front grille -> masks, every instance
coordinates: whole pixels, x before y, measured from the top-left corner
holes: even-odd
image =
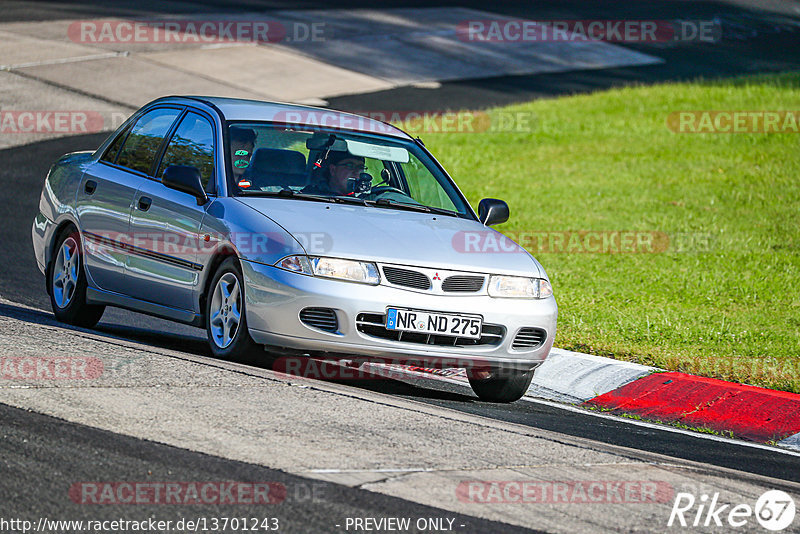
[[[483,286],[485,277],[481,276],[454,275],[446,278],[442,284],[442,290],[446,292],[478,292]]]
[[[392,284],[426,290],[431,288],[431,280],[424,274],[417,271],[386,266],[384,266],[383,271],[386,278]]]
[[[364,313],[359,313],[356,319],[356,326],[358,331],[367,335],[378,338],[411,343],[445,346],[465,346],[488,345],[497,345],[501,343],[505,333],[504,326],[489,324],[482,324],[481,339],[471,339],[448,336],[391,330],[385,329],[386,318],[384,314]]]
[[[312,327],[329,332],[336,332],[338,329],[338,321],[334,310],[327,308],[313,308],[304,308],[299,315],[301,321],[305,324]]]
[[[512,343],[512,349],[520,350],[533,349],[542,345],[546,337],[546,332],[542,329],[530,327],[527,327],[520,330],[515,337]]]

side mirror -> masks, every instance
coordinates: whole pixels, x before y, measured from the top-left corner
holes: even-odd
[[[208,199],[201,181],[201,175],[199,169],[193,166],[181,165],[171,165],[165,169],[161,181],[166,187],[183,192],[187,193],[195,197],[198,205],[203,205]]]
[[[480,201],[479,206],[479,219],[485,226],[489,226],[506,222],[509,218],[510,213],[509,208],[506,202],[502,200],[489,198],[485,198]]]

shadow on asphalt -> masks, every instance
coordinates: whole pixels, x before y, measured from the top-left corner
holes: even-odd
[[[410,378],[406,381],[384,378],[376,374],[374,378],[368,378],[357,380],[323,380],[374,392],[414,399],[422,399],[442,401],[457,403],[478,403],[477,397],[459,393],[454,391],[443,390],[430,387],[434,379],[418,378]],[[415,384],[424,383],[425,387]]]
[[[35,324],[41,324],[81,332],[90,333],[111,339],[122,339],[140,342],[151,346],[191,353],[201,356],[209,356],[209,351],[204,342],[194,338],[174,333],[144,329],[125,325],[111,324],[101,322],[93,329],[80,328],[57,321],[51,313],[43,311],[5,303],[0,303],[0,316],[8,317]]]

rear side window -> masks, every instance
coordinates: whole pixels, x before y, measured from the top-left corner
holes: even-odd
[[[137,120],[120,151],[117,160],[118,164],[143,173],[149,173],[159,148],[165,136],[181,111],[174,109],[156,109],[145,114]]]
[[[196,113],[189,112],[182,120],[172,137],[166,150],[156,176],[161,177],[166,168],[172,165],[187,165],[196,167],[200,172],[202,182],[205,189],[210,192],[209,185],[214,172],[214,131],[210,122],[204,117]]]

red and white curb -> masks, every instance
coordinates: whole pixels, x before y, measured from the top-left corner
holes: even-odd
[[[791,393],[673,372],[664,372],[649,375],[585,402],[583,406],[594,407],[613,413],[634,414],[646,419],[680,423],[692,427],[708,428],[724,434],[729,433],[738,438],[765,443],[772,443],[799,449],[797,435],[800,431],[800,395]]]
[[[678,423],[694,428],[707,428],[721,434],[744,440],[773,444],[800,451],[800,395],[791,393],[662,370],[652,367],[554,348],[548,358],[537,370],[526,397],[543,399],[598,409],[609,414],[626,414],[639,416],[643,419],[668,423]],[[437,370],[396,366],[388,366],[428,377],[432,374],[466,383],[465,371],[458,369]]]

